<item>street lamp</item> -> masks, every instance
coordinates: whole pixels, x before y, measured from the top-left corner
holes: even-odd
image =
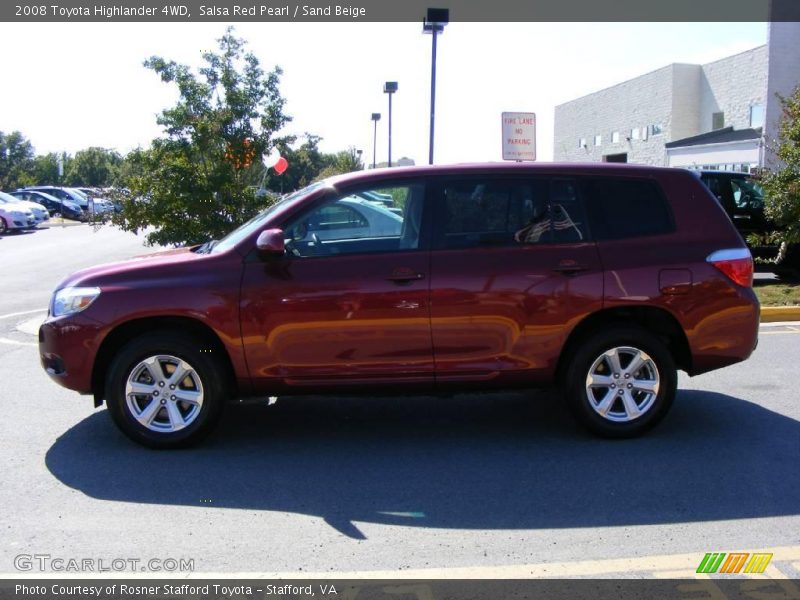
[[[383,92],[388,94],[389,99],[388,106],[388,167],[392,167],[392,156],[391,152],[392,146],[392,96],[398,89],[398,82],[385,82]]]
[[[377,123],[381,117],[381,113],[372,113],[371,119],[374,123],[373,153],[373,159],[372,168],[375,169],[376,167],[376,151],[377,129]]]
[[[426,17],[423,24],[423,33],[432,35],[431,87],[430,126],[429,149],[429,164],[432,166],[434,159],[435,106],[436,72],[437,40],[437,34],[442,33],[449,20],[449,9],[442,9],[428,8]]]

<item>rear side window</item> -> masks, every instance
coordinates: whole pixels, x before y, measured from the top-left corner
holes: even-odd
[[[442,243],[445,248],[467,248],[488,245],[517,245],[573,243],[587,239],[586,220],[579,200],[578,187],[574,179],[540,178],[527,180],[495,178],[477,179],[450,182],[443,184],[439,229],[443,238]]]
[[[594,236],[598,239],[613,240],[665,234],[674,232],[674,223],[668,204],[655,183],[648,180],[603,178],[586,180],[583,185],[587,211]]]

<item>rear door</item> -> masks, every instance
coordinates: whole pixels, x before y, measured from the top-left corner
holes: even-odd
[[[583,316],[602,307],[603,275],[595,244],[591,239],[575,179],[556,177],[521,178],[492,175],[439,181],[430,198],[435,207],[433,249],[431,255],[431,320],[437,383],[443,385],[477,378],[501,382],[545,380],[552,376],[562,344],[569,331]]]

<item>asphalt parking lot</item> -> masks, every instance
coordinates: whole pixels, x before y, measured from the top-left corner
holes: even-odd
[[[370,574],[405,572],[417,576],[585,576],[590,575],[679,576],[693,573],[705,552],[774,552],[768,575],[800,578],[800,394],[797,387],[800,323],[762,325],[759,348],[747,363],[693,378],[682,376],[676,405],[662,425],[641,440],[609,441],[589,437],[575,427],[554,394],[545,391],[400,398],[304,397],[230,408],[217,432],[202,447],[180,452],[155,452],[133,445],[113,428],[103,408],[50,382],[38,364],[35,331],[55,284],[72,269],[148,252],[139,238],[112,229],[81,226],[0,237],[0,251],[8,267],[0,293],[0,353],[3,381],[0,451],[5,458],[0,481],[0,573],[17,574],[14,558],[24,553],[79,557],[192,558],[197,573]]]

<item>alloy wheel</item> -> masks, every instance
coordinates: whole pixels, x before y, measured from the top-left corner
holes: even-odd
[[[125,395],[127,407],[131,414],[141,425],[154,432],[167,433],[178,431],[190,425],[197,419],[203,405],[204,393],[202,382],[196,371],[186,360],[170,355],[155,355],[142,360],[131,369],[127,378],[125,389]]]
[[[637,348],[629,346],[622,346],[609,349],[595,359],[586,376],[585,388],[586,396],[592,409],[599,415],[609,421],[620,423],[630,422],[646,414],[654,405],[660,389],[660,375],[654,360],[645,352]]]

